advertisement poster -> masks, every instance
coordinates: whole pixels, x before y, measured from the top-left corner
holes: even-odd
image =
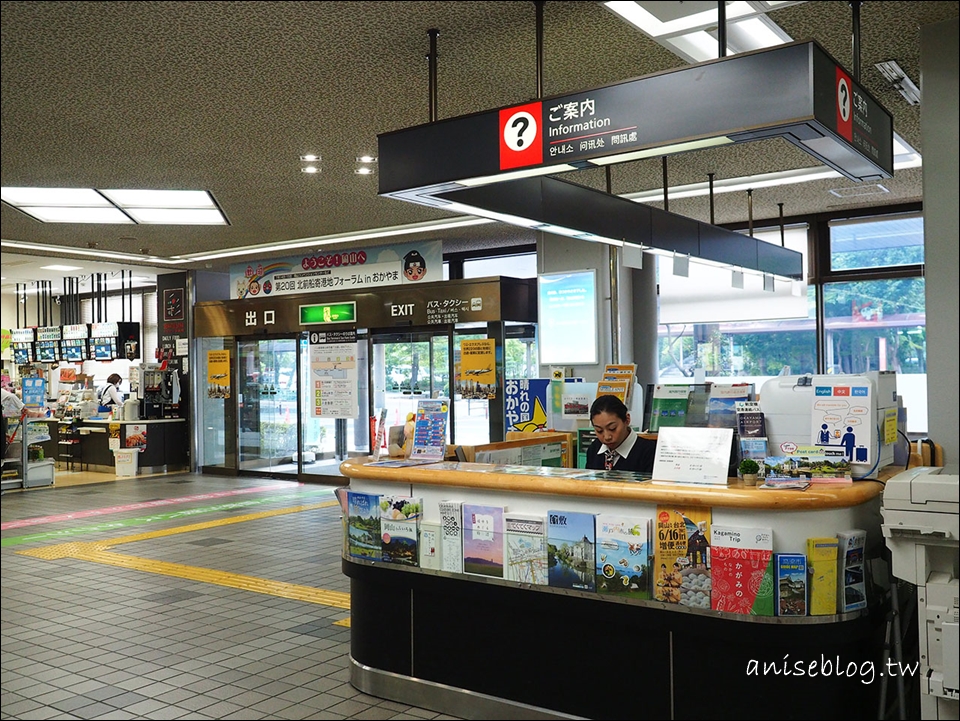
[[[413,243],[338,251],[322,252],[288,257],[270,261],[233,264],[230,269],[232,298],[239,299],[331,290],[347,290],[443,280],[442,241],[424,241]]]
[[[873,463],[874,429],[872,390],[872,384],[865,379],[862,383],[840,382],[835,383],[819,381],[813,390],[815,394],[811,416],[814,444],[825,449],[842,450],[846,459],[852,463]]]
[[[310,332],[310,385],[313,396],[313,417],[353,419],[359,418],[359,392],[357,374],[357,361],[358,347],[355,330],[339,331]]]
[[[439,399],[424,399],[418,401],[414,429],[414,434],[411,458],[431,458],[439,461],[443,459],[447,437],[446,430],[449,405],[447,400]]]
[[[207,397],[213,399],[229,399],[231,395],[230,370],[230,350],[207,350]]]
[[[124,447],[129,448],[142,448],[147,446],[147,425],[143,424],[127,424],[124,429],[125,437]]]
[[[121,423],[110,423],[108,427],[108,450],[117,451],[121,449]]]
[[[46,399],[46,380],[41,377],[22,377],[22,401],[24,405],[33,408],[40,408],[44,406]]]
[[[456,392],[466,399],[491,399],[496,397],[495,339],[476,339],[470,340],[464,339],[460,345],[460,371],[457,381]]]
[[[505,430],[510,431],[541,431],[546,429],[548,421],[547,413],[550,379],[507,379],[505,383],[504,411],[505,417]]]
[[[654,600],[706,609],[710,609],[712,584],[710,567],[711,509],[704,507],[688,507],[658,506],[654,522]]]

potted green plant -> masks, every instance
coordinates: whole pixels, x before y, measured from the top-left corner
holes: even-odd
[[[744,458],[739,465],[739,471],[743,479],[744,485],[756,485],[757,481],[757,474],[760,470],[760,466],[758,462],[749,458]]]

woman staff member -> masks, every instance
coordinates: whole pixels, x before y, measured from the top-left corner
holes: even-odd
[[[597,437],[588,449],[586,456],[586,467],[591,469],[622,470],[652,473],[656,449],[656,441],[642,438],[630,428],[630,418],[627,407],[620,399],[612,395],[600,395],[593,403],[590,410],[591,422]]]
[[[112,410],[114,406],[123,406],[123,399],[119,389],[122,378],[119,374],[113,373],[107,378],[107,382],[100,390],[98,395],[100,412],[108,412]]]

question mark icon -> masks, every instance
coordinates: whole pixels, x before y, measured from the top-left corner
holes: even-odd
[[[510,126],[517,129],[516,137],[517,136],[516,144],[518,148],[523,146],[524,142],[522,136],[524,132],[529,126],[529,120],[523,116],[518,116]]]
[[[525,151],[529,146],[533,145],[537,137],[537,122],[533,115],[526,111],[518,111],[508,118],[503,130],[503,139],[507,147],[516,152]]]

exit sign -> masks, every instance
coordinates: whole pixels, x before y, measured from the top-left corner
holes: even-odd
[[[299,306],[299,319],[301,325],[344,323],[351,323],[356,321],[356,302],[343,302],[342,303],[305,305]]]

